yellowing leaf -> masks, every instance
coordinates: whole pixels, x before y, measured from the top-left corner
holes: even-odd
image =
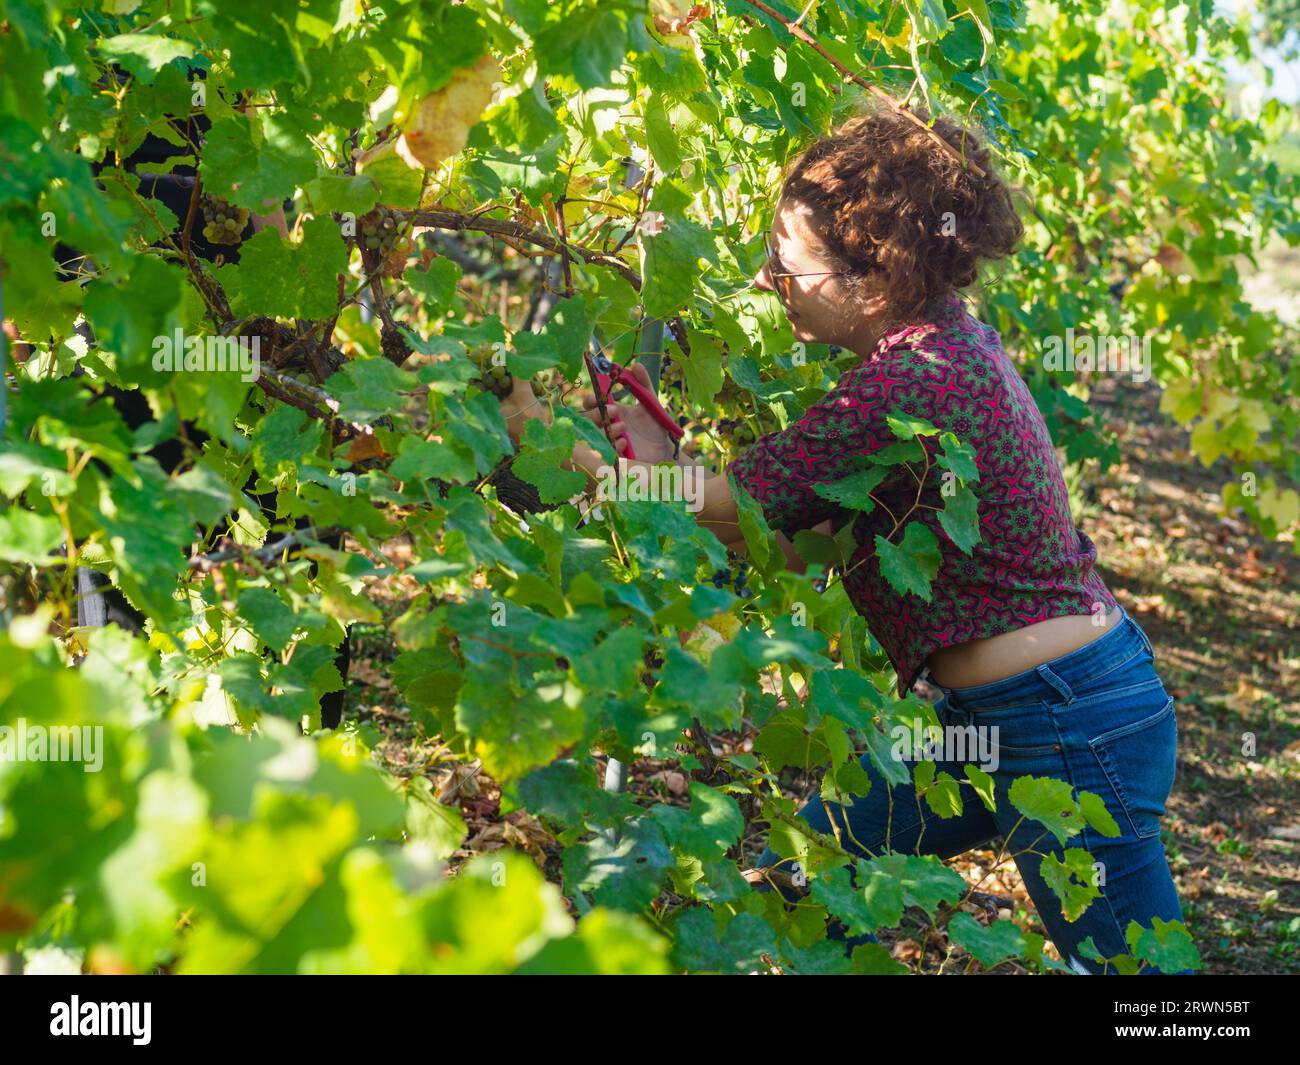
[[[1201,411],[1201,392],[1198,383],[1190,378],[1183,378],[1172,382],[1163,390],[1159,406],[1161,413],[1172,415],[1181,424],[1185,424]]]
[[[571,200],[564,201],[563,212],[567,227],[574,227],[586,217],[591,207],[583,199]]]
[[[1193,450],[1205,467],[1211,466],[1223,453],[1220,436],[1213,421],[1209,419],[1201,420],[1192,432],[1190,442]]]
[[[740,619],[728,612],[722,612],[707,620],[707,624],[720,633],[728,640],[735,639],[741,627]]]
[[[693,50],[695,42],[689,28],[691,23],[710,16],[712,6],[708,3],[693,3],[689,0],[650,0],[649,7],[655,30],[668,45],[683,50]]]
[[[1221,419],[1227,414],[1237,409],[1241,399],[1233,394],[1225,392],[1211,391],[1206,396],[1206,416],[1212,419]]]
[[[448,84],[423,100],[397,142],[396,152],[412,168],[432,168],[461,151],[466,143],[470,129],[476,124],[492,98],[494,84],[500,80],[500,69],[491,54],[484,54],[475,64],[457,71]]]
[[[362,595],[352,592],[342,580],[332,574],[329,578],[322,578],[320,583],[322,587],[320,601],[322,611],[343,625],[357,622],[378,623],[382,621],[382,611]]]
[[[1266,432],[1271,427],[1271,419],[1265,407],[1260,401],[1252,399],[1243,399],[1240,405],[1239,418],[1243,421],[1253,430],[1258,433]]]
[[[1287,489],[1279,493],[1275,488],[1265,487],[1260,493],[1258,505],[1261,513],[1275,522],[1280,530],[1285,529],[1300,520],[1300,493],[1293,489]]]

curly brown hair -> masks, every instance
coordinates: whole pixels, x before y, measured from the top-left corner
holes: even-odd
[[[883,295],[890,318],[903,321],[923,316],[932,302],[975,282],[980,261],[1003,258],[1014,251],[1024,233],[1007,184],[994,173],[987,148],[977,134],[947,117],[939,117],[930,128],[955,150],[947,153],[931,134],[899,109],[882,105],[851,119],[794,158],[782,186],[781,199],[801,202],[811,209],[813,228],[846,273],[842,280],[852,296]],[[986,176],[962,165],[963,152]],[[911,112],[927,124],[930,116],[919,107]]]

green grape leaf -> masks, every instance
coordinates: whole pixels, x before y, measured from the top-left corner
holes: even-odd
[[[323,425],[312,420],[301,410],[285,405],[278,405],[259,421],[253,433],[253,457],[258,468],[268,474],[274,474],[285,464],[296,469],[306,465],[308,458],[316,453],[323,439]]]
[[[813,484],[813,491],[819,496],[837,503],[847,508],[869,514],[876,505],[870,494],[885,478],[889,472],[886,467],[873,465],[853,473],[835,482]]]
[[[693,782],[689,789],[692,801],[689,811],[669,805],[658,805],[651,814],[659,821],[666,839],[679,853],[696,857],[706,861],[718,861],[724,858],[726,852],[738,839],[744,827],[744,819],[734,799],[699,782]]]
[[[562,502],[581,491],[586,484],[586,477],[578,471],[563,469],[561,465],[571,459],[577,439],[577,430],[573,422],[557,418],[550,426],[546,426],[538,419],[531,419],[526,424],[521,440],[521,449],[512,466],[515,473],[521,478],[537,487],[542,501],[546,503]]]
[[[97,44],[97,52],[106,59],[118,62],[146,85],[152,84],[159,71],[174,60],[194,56],[194,46],[189,42],[159,35],[143,33],[126,33],[100,39]]]
[[[377,202],[379,191],[376,182],[367,175],[348,175],[321,173],[303,185],[303,193],[315,214],[324,215],[333,212],[350,215],[354,227],[351,235],[355,236],[357,232],[355,225],[357,219],[371,210]]]
[[[850,935],[872,933],[881,928],[897,927],[901,920],[905,904],[903,884],[883,871],[860,861],[855,866],[857,886],[852,885],[850,869],[842,867],[820,876],[810,882],[810,894],[844,924]]]
[[[939,772],[932,784],[922,791],[926,803],[935,814],[942,819],[947,819],[961,814],[963,807],[959,784],[956,779],[946,772]],[[922,763],[930,765],[934,763]]]
[[[563,861],[566,888],[588,894],[596,904],[636,912],[649,905],[658,895],[667,870],[674,865],[674,858],[657,822],[643,817],[625,823],[613,842],[606,834],[599,834],[589,841],[571,847],[565,853]]]
[[[1131,920],[1126,930],[1126,939],[1135,958],[1167,974],[1202,968],[1201,957],[1185,925],[1179,921],[1165,921],[1158,917],[1152,917],[1152,927],[1144,928]]]
[[[63,531],[57,518],[12,508],[6,512],[0,512],[0,559],[8,562],[44,565],[55,561],[52,554],[63,538]]]
[[[937,513],[939,523],[952,542],[966,555],[970,555],[973,547],[980,539],[980,526],[978,512],[978,502],[974,494],[969,488],[961,487],[950,495],[946,495],[943,509]]]
[[[999,919],[986,927],[969,914],[957,913],[948,924],[951,942],[972,954],[987,969],[1007,959],[1021,955],[1026,945],[1023,933],[1013,921]]]
[[[405,401],[402,393],[413,389],[419,384],[415,375],[400,369],[386,358],[354,359],[325,382],[324,388],[339,401],[339,417],[362,424],[371,423],[377,418],[400,411]]]
[[[317,173],[313,147],[285,115],[258,108],[255,117],[249,118],[236,114],[216,120],[207,134],[201,156],[200,171],[204,186],[209,192],[250,211],[266,213],[294,193],[296,187],[311,182]],[[313,220],[328,226],[337,236],[339,231],[328,215]]]
[[[403,275],[403,281],[423,302],[426,313],[433,315],[444,312],[452,306],[457,290],[457,284],[463,274],[462,268],[451,259],[444,257],[435,257],[424,270],[412,265]]]
[[[876,551],[882,573],[894,589],[903,594],[911,593],[928,602],[932,599],[931,582],[937,574],[942,559],[937,539],[931,530],[919,521],[913,519],[904,529],[902,541],[896,545],[877,534],[875,538]]]
[[[717,254],[710,233],[684,213],[690,202],[690,192],[674,178],[657,183],[650,209],[663,215],[663,226],[660,231],[642,238],[644,283],[641,292],[642,303],[648,315],[659,317],[675,316],[690,299],[701,272],[699,261],[705,259],[717,262]]]
[[[302,226],[303,238],[300,243],[286,242],[273,227],[264,228],[242,244],[240,262],[222,267],[215,272],[228,293],[237,312],[250,316],[262,314],[301,318],[328,317],[337,309],[337,276],[347,268],[347,250],[338,228],[329,216],[308,219]]]
[[[273,651],[278,653],[284,650],[301,624],[293,609],[280,598],[273,590],[265,588],[250,588],[241,592],[238,601],[240,613],[246,617],[257,637]]]
[[[691,908],[679,916],[673,926],[674,939],[673,960],[688,972],[699,973],[743,974],[760,967],[763,954],[774,955],[778,952],[775,934],[769,924],[753,914],[742,913],[730,919],[719,933],[714,913],[704,908]]]
[[[727,476],[737,508],[739,525],[750,556],[760,571],[766,571],[769,561],[775,558],[779,552],[775,539],[767,523],[761,507],[749,492],[736,478],[729,469]]]
[[[965,485],[976,482],[980,476],[975,459],[975,452],[973,446],[961,440],[954,433],[944,432],[940,435],[941,450],[936,457],[937,464],[950,471]]]
[[[675,360],[680,363],[688,397],[691,402],[703,406],[710,405],[723,386],[724,378],[721,349],[705,335],[690,330],[692,350],[690,355],[676,355]]]
[[[410,837],[427,843],[438,858],[447,859],[458,849],[468,836],[469,832],[462,815],[456,807],[440,801],[434,792],[432,783],[427,777],[413,777],[406,783],[406,813],[405,828]]]
[[[888,949],[879,944],[867,943],[854,948],[852,955],[852,973],[863,975],[906,975],[909,971],[907,967],[893,958]]]
[[[888,414],[885,419],[888,426],[895,436],[901,441],[910,441],[920,437],[940,434],[940,430],[928,421],[908,415],[900,414]]]
[[[1027,817],[1044,825],[1061,844],[1082,831],[1084,820],[1078,805],[1072,796],[1072,789],[1068,783],[1057,779],[1028,776],[1021,776],[1014,780],[1008,792],[1009,799],[1013,806]]]
[[[221,678],[222,688],[244,709],[255,714],[274,712],[273,700],[266,688],[266,681],[262,674],[262,662],[257,656],[244,652],[239,652],[221,661],[215,673]]]
[[[1101,897],[1093,856],[1088,852],[1079,848],[1065,848],[1063,861],[1051,853],[1045,855],[1040,865],[1040,874],[1061,903],[1062,914],[1067,921],[1076,921],[1094,900]]]
[[[1098,794],[1080,789],[1078,799],[1080,812],[1089,825],[1106,837],[1112,838],[1121,835],[1120,827],[1106,807],[1102,798]]]
[[[963,768],[965,775],[986,808],[991,813],[996,811],[995,788],[993,777],[989,774],[975,765],[967,763]]]
[[[665,975],[671,971],[667,957],[671,943],[640,918],[630,914],[598,907],[583,916],[575,934],[562,939],[552,939],[534,956],[514,971],[517,975],[558,975]]]
[[[959,874],[945,866],[936,857],[896,854],[883,854],[859,864],[859,871],[868,875],[878,874],[895,879],[902,887],[905,905],[922,907],[933,918],[940,903],[954,904],[966,890],[966,883]]]

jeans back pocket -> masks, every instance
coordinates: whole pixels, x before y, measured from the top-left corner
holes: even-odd
[[[1159,835],[1159,821],[1165,810],[1165,803],[1172,788],[1176,771],[1177,726],[1174,699],[1170,696],[1161,710],[1145,718],[1108,731],[1088,741],[1134,834],[1140,839]]]

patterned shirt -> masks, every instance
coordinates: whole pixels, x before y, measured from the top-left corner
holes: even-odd
[[[789,536],[829,519],[836,529],[853,520],[855,549],[843,576],[845,591],[897,669],[899,695],[908,692],[934,651],[1061,616],[1109,611],[1116,602],[1094,569],[1096,545],[1072,523],[1066,488],[1046,425],[1030,393],[1005,351],[995,330],[972,317],[954,293],[924,320],[887,331],[871,355],[842,375],[835,387],[785,430],[764,436],[726,468],[762,507],[769,526]],[[895,516],[907,513],[917,500],[917,478],[904,466],[895,466],[873,493],[879,503],[866,515],[816,495],[813,485],[836,481],[863,467],[863,457],[898,441],[884,420],[888,414],[913,416],[953,433],[973,448],[980,479],[968,485],[977,497],[980,540],[967,556],[947,537],[936,516],[944,501],[934,464],[910,519],[925,522],[939,542],[941,560],[928,603],[913,592],[899,594],[883,576],[874,548],[876,534],[889,538]],[[932,459],[939,447],[937,436],[921,438]],[[899,543],[904,521],[891,540]]]

